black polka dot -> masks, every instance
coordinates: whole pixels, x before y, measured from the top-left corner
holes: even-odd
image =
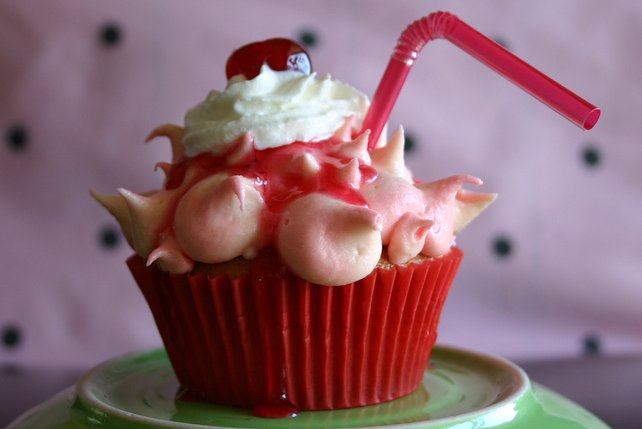
[[[120,25],[113,23],[106,23],[101,27],[99,35],[100,41],[104,46],[111,47],[118,45],[122,40],[122,31]]]
[[[601,162],[602,157],[599,149],[593,144],[588,144],[582,149],[581,154],[582,160],[587,167],[592,168],[597,167]]]
[[[15,363],[11,362],[6,362],[8,363],[3,363],[0,367],[0,373],[1,373],[6,376],[16,377],[22,375],[23,373],[23,368],[19,365]]]
[[[102,228],[99,235],[100,241],[101,246],[106,249],[110,250],[115,248],[119,246],[121,236],[118,230],[114,227],[110,226],[107,226]]]
[[[11,324],[3,327],[2,330],[2,343],[5,348],[10,349],[17,348],[20,344],[22,340],[21,330],[15,325]]]
[[[582,346],[583,354],[591,356],[597,355],[601,353],[601,341],[599,336],[595,334],[586,334],[582,340]]]
[[[298,37],[297,35],[298,42],[302,45],[307,48],[312,48],[317,46],[319,39],[317,34],[315,31],[308,29],[299,32]]]
[[[513,252],[513,246],[512,242],[509,237],[503,236],[497,236],[493,241],[492,245],[493,251],[497,257],[502,258],[506,258],[510,256]]]
[[[14,152],[21,152],[27,149],[28,141],[28,132],[25,126],[20,124],[16,124],[9,127],[6,133],[5,140],[6,138],[6,143],[9,149]]]
[[[404,135],[404,152],[408,153],[412,153],[415,150],[416,146],[415,142],[415,138],[412,133],[405,132]]]
[[[508,50],[510,50],[510,46],[508,42],[504,37],[500,36],[493,37],[493,39],[497,44]]]

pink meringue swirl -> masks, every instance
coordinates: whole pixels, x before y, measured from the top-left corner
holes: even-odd
[[[227,144],[226,151],[205,151],[193,156],[187,156],[183,143],[186,130],[176,125],[164,125],[151,132],[149,139],[165,135],[172,142],[172,163],[157,163],[166,176],[163,189],[140,194],[123,189],[115,196],[107,196],[92,191],[92,195],[118,220],[129,243],[138,254],[170,273],[188,273],[197,263],[216,264],[240,257],[251,259],[265,248],[275,249],[285,265],[293,272],[307,281],[325,285],[343,285],[362,279],[376,267],[384,253],[392,264],[403,264],[420,254],[431,257],[439,257],[449,252],[457,233],[495,199],[495,195],[463,190],[463,184],[480,185],[481,179],[463,174],[427,183],[416,182],[404,162],[404,132],[400,128],[388,142],[381,140],[375,149],[368,151],[369,131],[359,134],[355,125],[361,119],[351,115],[330,137],[309,142],[295,141],[282,146],[259,149],[251,130]]]

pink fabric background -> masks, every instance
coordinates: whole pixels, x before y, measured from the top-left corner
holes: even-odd
[[[304,30],[314,31],[319,42],[309,50],[316,71],[341,79],[372,95],[400,31],[412,21],[439,8],[453,12],[482,32],[504,41],[514,52],[602,108],[604,117],[592,132],[582,132],[444,41],[428,44],[412,72],[390,120],[392,129],[401,124],[414,136],[415,150],[406,157],[417,178],[427,180],[458,173],[472,173],[485,179],[483,190],[501,194],[499,200],[458,238],[466,257],[443,316],[440,341],[515,359],[580,354],[586,338],[597,338],[604,353],[642,352],[642,144],[642,80],[642,2],[586,0],[524,2],[497,0],[478,2],[353,0],[311,1],[164,1],[0,0],[0,129],[5,134],[17,123],[29,132],[25,151],[13,151],[4,140],[0,153],[0,332],[18,327],[21,341],[14,347],[0,347],[0,362],[46,363],[56,365],[91,365],[116,355],[161,344],[144,300],[128,274],[123,260],[131,253],[123,239],[112,250],[100,245],[101,230],[117,225],[88,195],[89,187],[109,193],[121,186],[140,191],[160,186],[162,174],[153,172],[153,163],[170,158],[167,143],[142,144],[151,128],[166,121],[181,124],[184,111],[202,100],[210,89],[224,87],[224,64],[230,51],[248,42],[276,36],[295,38]],[[122,31],[120,43],[107,47],[100,42],[101,27],[115,22]],[[513,252],[501,259],[492,250],[497,236],[509,237]],[[597,148],[601,161],[592,168],[581,160],[587,147]]]

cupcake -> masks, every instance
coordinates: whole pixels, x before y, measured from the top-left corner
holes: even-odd
[[[223,92],[211,91],[204,101],[186,113],[184,126],[164,125],[152,131],[149,138],[169,137],[173,160],[156,164],[166,174],[163,189],[138,194],[121,188],[116,196],[91,193],[119,221],[125,237],[136,253],[126,262],[150,307],[185,398],[252,409],[259,415],[285,415],[301,410],[325,410],[369,405],[392,400],[411,393],[420,385],[437,333],[438,318],[463,254],[454,244],[454,237],[496,197],[463,189],[464,184],[479,185],[482,180],[465,174],[428,182],[416,181],[404,163],[404,129],[399,129],[388,140],[384,132],[372,150],[368,149],[369,131],[359,131],[369,105],[367,97],[349,85],[312,72],[309,59],[301,47],[283,38],[248,45],[234,52],[227,63],[228,84]]]

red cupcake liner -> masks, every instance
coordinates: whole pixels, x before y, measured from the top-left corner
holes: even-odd
[[[299,410],[317,410],[356,407],[389,401],[413,392],[421,383],[432,348],[436,340],[438,323],[445,299],[463,255],[459,249],[453,248],[447,256],[425,262],[377,269],[364,279],[345,286],[322,286],[306,282],[284,269],[274,255],[252,261],[249,273],[240,277],[196,275],[174,275],[162,272],[154,266],[146,267],[143,258],[132,256],[127,262],[150,307],[179,382],[187,389],[190,398],[244,408],[288,404]]]

